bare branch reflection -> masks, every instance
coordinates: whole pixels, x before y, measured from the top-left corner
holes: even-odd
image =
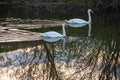
[[[48,60],[48,62],[46,64],[47,67],[45,68],[49,68],[47,70],[49,77],[48,75],[48,80],[61,80],[56,69],[55,63],[54,60],[55,55],[54,54],[54,50],[53,53],[50,52],[46,44],[44,44],[46,51],[46,57]],[[50,46],[53,47],[53,46],[54,45]]]

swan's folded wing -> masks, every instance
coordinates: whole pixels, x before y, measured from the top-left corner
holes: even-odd
[[[41,36],[44,37],[62,37],[64,35],[61,35],[61,34],[54,31],[50,31],[48,32],[42,33]]]
[[[76,18],[72,19],[71,18],[68,22],[67,20],[67,23],[74,24],[81,24],[86,23],[88,22],[82,19]]]

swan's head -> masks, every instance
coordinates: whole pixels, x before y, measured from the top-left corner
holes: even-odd
[[[62,24],[62,27],[69,28],[66,26],[70,24],[67,22],[66,22]]]
[[[88,12],[93,12],[92,9],[88,9]]]

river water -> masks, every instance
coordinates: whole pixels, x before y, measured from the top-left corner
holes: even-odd
[[[5,43],[0,43],[0,80],[109,80],[120,79],[120,27],[120,18],[119,20],[120,15],[116,15],[110,14],[109,15],[101,16],[93,16],[92,19],[92,24],[79,27],[76,28],[68,26],[66,28],[67,37],[65,38],[56,38],[52,39],[48,38],[44,38],[44,40],[38,41],[19,42]],[[46,29],[35,29],[27,30],[34,32],[43,32],[48,31],[53,29],[44,28]],[[61,28],[56,28],[55,31],[62,33]]]

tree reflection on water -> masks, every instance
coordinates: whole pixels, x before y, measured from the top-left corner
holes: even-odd
[[[118,44],[119,45],[120,44],[118,39],[119,38],[114,35],[109,40],[103,41],[97,41],[97,40],[90,37],[83,38],[79,37],[67,37],[65,48],[64,50],[61,45],[62,45],[63,41],[60,40],[60,41],[54,43],[44,42],[43,44],[39,45],[37,45],[34,47],[23,49],[19,49],[16,51],[11,51],[7,53],[2,53],[1,55],[1,59],[4,58],[2,63],[1,61],[1,65],[0,71],[1,75],[1,80],[3,80],[2,77],[3,76],[8,75],[11,77],[5,76],[7,77],[3,79],[16,80],[99,80],[107,80],[118,79],[119,77],[119,56],[120,58],[119,51],[120,53]],[[108,43],[108,44],[105,43],[109,42]]]
[[[11,48],[12,51],[6,52],[2,51],[0,55],[0,80],[119,80],[120,78],[120,38],[119,34],[120,34],[119,26],[113,25],[110,24],[110,27],[105,25],[98,27],[96,26],[102,23],[101,21],[100,23],[94,24],[92,24],[96,27],[92,27],[92,34],[94,34],[94,35],[90,37],[86,37],[74,36],[74,32],[72,35],[73,36],[69,35],[68,36],[65,40],[60,40],[56,42],[46,42],[44,41],[39,43],[39,42],[33,46],[25,47],[21,48],[21,47],[15,49]],[[35,42],[32,42],[28,44],[32,44]]]

